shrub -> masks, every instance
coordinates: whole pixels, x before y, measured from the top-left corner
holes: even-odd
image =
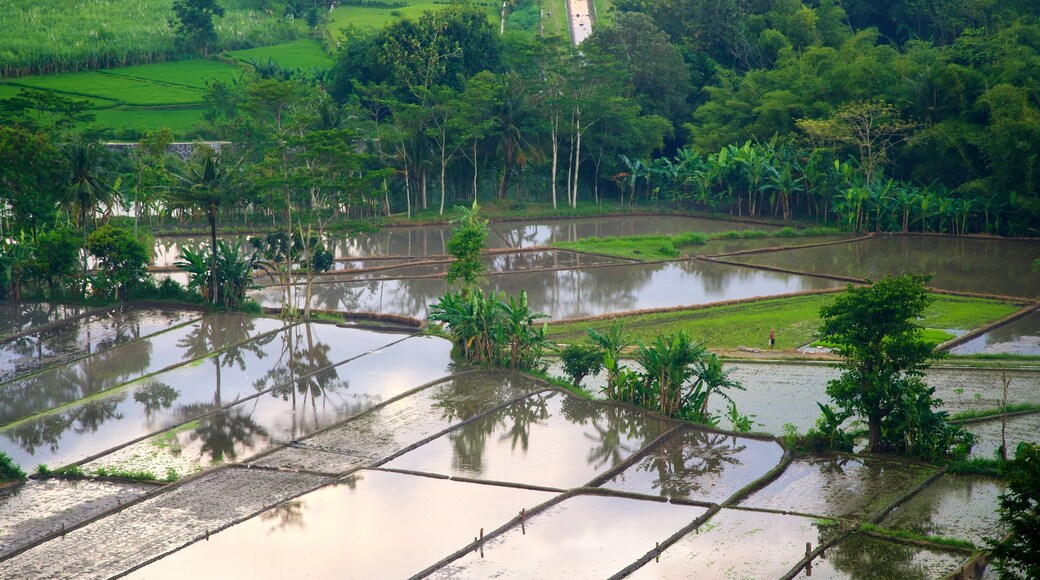
[[[571,380],[576,388],[580,388],[582,380],[587,376],[595,376],[604,368],[604,353],[601,349],[588,345],[569,345],[560,351],[560,357],[564,372]]]
[[[0,481],[11,480],[18,480],[26,478],[26,473],[17,465],[13,461],[7,454],[0,450]]]

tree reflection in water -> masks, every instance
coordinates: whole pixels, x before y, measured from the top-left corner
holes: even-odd
[[[155,412],[169,409],[178,397],[180,393],[171,386],[156,380],[152,380],[146,385],[137,389],[133,396],[134,400],[142,404],[144,408],[146,417],[150,419]]]
[[[269,532],[280,531],[285,531],[292,528],[305,529],[304,516],[304,510],[306,507],[306,502],[300,499],[283,502],[275,506],[269,510],[260,514],[260,520],[266,522],[272,522]]]
[[[920,547],[889,541],[882,540],[861,534],[853,534],[826,551],[825,558],[834,569],[844,573],[844,577],[854,579],[896,578],[903,579],[923,579],[934,577],[936,570],[928,570],[923,562],[915,562],[915,556],[925,550]],[[820,543],[827,541],[833,536],[833,527],[820,527]],[[816,559],[813,564],[819,564]]]
[[[652,488],[659,489],[661,494],[671,497],[693,497],[703,490],[705,485],[713,485],[715,480],[724,473],[727,467],[741,467],[740,454],[747,449],[747,445],[737,445],[737,438],[723,434],[695,431],[688,431],[678,437],[672,438],[639,463],[637,470],[657,473]]]
[[[624,458],[642,447],[646,440],[656,436],[657,432],[649,433],[646,416],[633,410],[613,405],[602,405],[572,396],[565,396],[561,404],[562,415],[573,423],[590,426],[594,433],[584,432],[584,437],[593,444],[587,456],[587,462],[597,468],[617,465]],[[624,441],[638,441],[637,445],[629,445]]]
[[[35,455],[36,451],[46,447],[52,455],[59,450],[62,437],[68,429],[72,429],[79,434],[88,434],[95,433],[103,423],[111,419],[121,420],[123,415],[118,412],[118,406],[125,399],[126,393],[116,395],[78,405],[66,411],[40,418],[14,427],[4,432],[5,437],[18,444],[28,455]]]
[[[201,441],[200,458],[208,455],[213,463],[237,460],[240,449],[248,450],[255,449],[257,445],[256,437],[267,438],[268,432],[241,408],[221,409],[201,419],[198,427],[189,433],[190,441]],[[194,406],[189,406],[182,409],[188,414],[198,417],[197,411],[204,411]]]
[[[501,429],[505,432],[500,436],[499,441],[511,440],[511,448],[515,450],[518,444],[525,452],[529,444],[529,432],[532,425],[542,423],[551,416],[546,405],[551,394],[544,393],[535,395],[501,409],[485,417],[466,424],[462,428],[451,431],[449,436],[453,449],[452,464],[454,468],[477,475],[483,472],[487,438],[493,433]]]

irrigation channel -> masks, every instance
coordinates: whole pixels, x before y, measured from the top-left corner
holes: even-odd
[[[336,577],[377,578],[437,577],[832,578],[941,578],[974,564],[974,546],[1002,533],[995,511],[1003,482],[982,477],[953,476],[931,465],[860,455],[793,456],[781,443],[786,424],[803,431],[813,425],[827,381],[839,372],[828,364],[808,361],[740,360],[728,363],[747,390],[734,394],[738,407],[756,421],[754,434],[696,428],[631,407],[580,398],[526,375],[458,368],[446,340],[328,323],[287,323],[274,318],[141,305],[89,308],[3,302],[0,314],[0,448],[27,471],[75,466],[78,477],[39,477],[0,489],[0,578]],[[596,236],[731,230],[752,226],[687,218],[639,218],[494,224],[487,287],[530,293],[532,305],[558,320],[833,289],[851,280],[926,268],[939,290],[1005,296],[1019,305],[1036,304],[1040,281],[1022,258],[1040,255],[1038,241],[902,236],[813,240],[774,238],[719,240],[675,261],[648,263],[554,249],[552,243]],[[427,305],[444,292],[446,227],[391,228],[337,245],[338,268],[316,283],[315,307],[424,318]],[[926,377],[951,412],[990,409],[1002,395],[1000,370],[939,366]],[[1040,339],[1036,312],[964,335],[954,350],[1035,354]],[[1040,403],[1040,369],[1021,365],[1006,373],[1013,383],[1008,402]],[[1016,415],[1008,424],[1008,442],[1040,440],[1040,413]],[[988,457],[1000,442],[1000,421],[970,422],[980,441],[973,453]],[[861,529],[860,523],[964,541],[956,544],[901,540]],[[190,239],[158,240],[159,266]],[[282,289],[267,286],[253,296],[273,308]]]

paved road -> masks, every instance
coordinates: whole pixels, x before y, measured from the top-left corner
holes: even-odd
[[[570,25],[572,40],[575,45],[580,44],[591,35],[592,29],[592,21],[590,13],[590,4],[589,0],[567,0],[570,18]]]

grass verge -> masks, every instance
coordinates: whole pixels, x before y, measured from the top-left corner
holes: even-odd
[[[753,302],[670,312],[617,317],[636,340],[650,341],[659,333],[674,333],[683,328],[692,336],[705,341],[708,349],[735,349],[741,346],[766,348],[770,329],[776,329],[776,349],[791,350],[811,342],[820,323],[819,309],[835,300],[831,294],[760,300]],[[926,312],[922,323],[930,328],[952,328],[949,324],[953,320],[971,325],[964,329],[976,327],[1001,318],[1018,309],[1012,304],[991,300],[934,295],[935,301]],[[569,344],[587,342],[587,328],[603,331],[610,326],[611,320],[592,322],[549,324],[549,337],[556,342]]]
[[[892,529],[867,523],[860,525],[860,531],[896,539],[928,543],[952,548],[962,550],[973,551],[977,548],[973,543],[966,540],[941,536],[927,535],[899,529]]]

